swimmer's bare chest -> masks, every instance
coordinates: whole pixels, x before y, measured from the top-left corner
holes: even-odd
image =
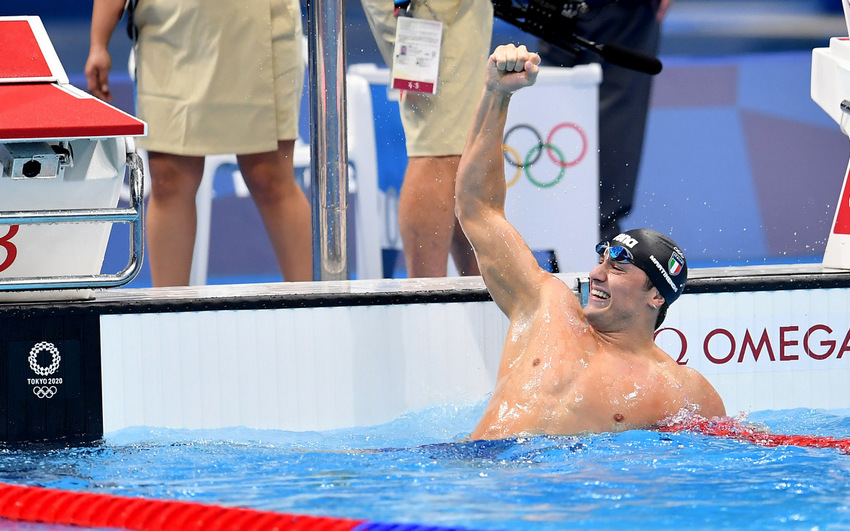
[[[669,378],[664,369],[640,359],[629,360],[606,352],[591,342],[575,341],[575,337],[560,337],[550,332],[541,336],[541,341],[531,341],[500,378],[490,404],[490,422],[506,434],[530,433],[567,434],[590,432],[619,431],[653,426],[679,409],[679,402],[669,388]]]
[[[672,403],[664,404],[658,399],[663,393],[652,381],[666,383],[663,371],[636,357],[631,360],[605,350],[596,335],[585,321],[573,293],[553,290],[546,293],[538,311],[527,319],[517,319],[512,322],[505,344],[496,388],[480,422],[471,435],[475,438],[498,438],[521,434],[572,434],[586,432],[619,431],[650,426],[663,419]]]

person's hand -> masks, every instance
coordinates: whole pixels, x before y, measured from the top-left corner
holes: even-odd
[[[111,102],[113,98],[110,91],[108,77],[111,66],[111,57],[108,51],[105,49],[95,49],[91,51],[87,60],[84,71],[86,76],[88,89],[91,94],[105,101]]]
[[[487,89],[509,94],[521,88],[533,85],[539,72],[540,56],[533,52],[529,52],[523,44],[518,47],[512,44],[498,46],[488,59],[487,76]]]

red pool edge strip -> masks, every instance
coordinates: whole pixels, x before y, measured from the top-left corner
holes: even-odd
[[[659,428],[659,431],[671,433],[686,431],[744,441],[764,447],[791,446],[837,449],[846,454],[850,454],[850,438],[839,438],[824,436],[774,434],[745,426],[735,419],[729,417],[708,419],[696,416],[682,421],[676,421]]]

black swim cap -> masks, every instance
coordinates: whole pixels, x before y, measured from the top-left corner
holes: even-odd
[[[659,291],[668,305],[675,301],[681,294],[687,279],[687,264],[683,253],[669,237],[651,229],[634,229],[619,234],[609,243],[613,245],[619,245],[629,250],[633,258],[633,263],[646,273],[654,287]]]

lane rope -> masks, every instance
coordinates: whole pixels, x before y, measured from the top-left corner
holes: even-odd
[[[194,502],[158,500],[26,486],[0,483],[0,517],[8,520],[98,528],[106,528],[145,531],[258,531],[262,530],[293,531],[309,530],[332,531],[447,531],[453,528],[424,526],[416,524],[389,524],[360,520],[318,516],[286,514],[238,507],[228,507]]]
[[[850,438],[839,438],[828,436],[775,434],[742,424],[737,420],[731,417],[709,419],[696,415],[692,415],[687,418],[671,420],[659,428],[659,431],[668,433],[686,431],[707,435],[739,440],[766,447],[791,446],[836,449],[846,454],[850,454]]]

